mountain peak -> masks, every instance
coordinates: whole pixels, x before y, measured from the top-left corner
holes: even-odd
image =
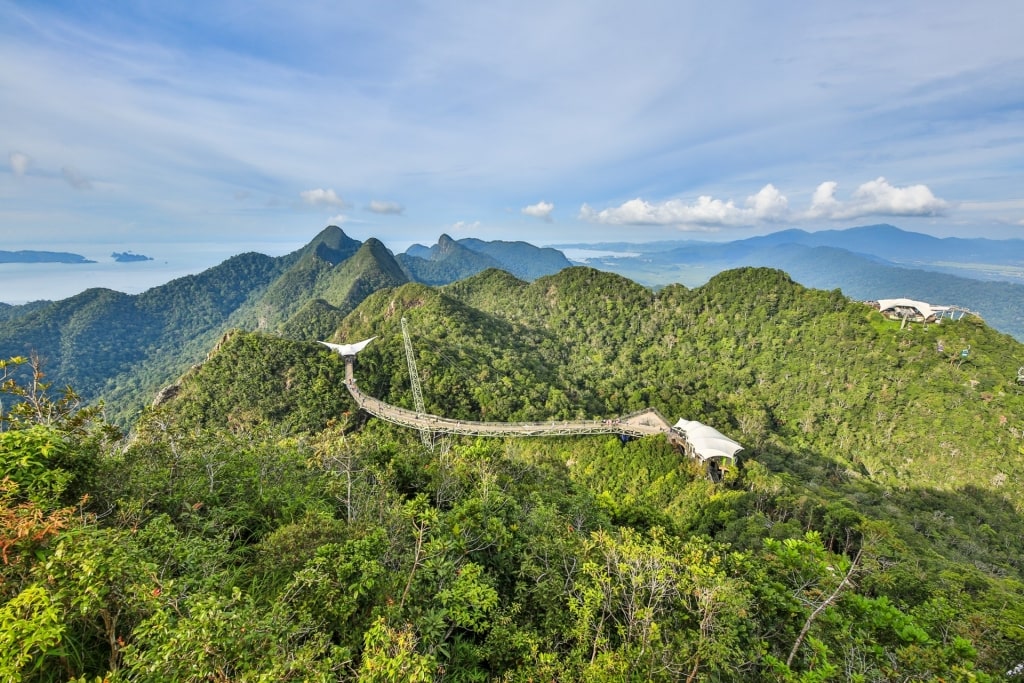
[[[301,251],[303,255],[313,253],[317,257],[328,262],[334,267],[349,257],[360,247],[362,243],[347,236],[340,227],[331,224],[315,236]]]
[[[437,254],[443,256],[459,249],[460,245],[447,234],[442,234],[438,239],[435,249]]]

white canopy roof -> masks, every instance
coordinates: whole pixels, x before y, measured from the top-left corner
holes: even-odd
[[[673,428],[683,433],[695,452],[703,460],[718,457],[734,459],[736,453],[744,448],[741,445],[708,425],[695,421],[680,419]]]
[[[880,311],[901,307],[904,308],[913,308],[920,312],[925,319],[939,314],[948,307],[934,306],[928,303],[905,298],[897,298],[895,299],[878,299]]]
[[[353,344],[337,344],[321,341],[318,342],[334,350],[343,356],[353,356],[366,347],[375,337],[370,338]]]

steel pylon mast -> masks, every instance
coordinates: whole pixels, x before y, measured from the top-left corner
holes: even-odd
[[[408,368],[413,395],[415,409],[417,413],[423,414],[426,412],[411,340],[408,332],[406,318],[402,316],[401,321],[401,325]],[[427,430],[420,430],[421,441],[428,450],[433,450],[433,441],[431,432]]]

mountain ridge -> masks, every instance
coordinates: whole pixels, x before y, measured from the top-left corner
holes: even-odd
[[[52,508],[71,515],[46,545],[7,545],[13,564],[1,564],[4,596],[44,589],[74,647],[35,655],[35,669],[55,678],[119,668],[127,677],[184,679],[209,670],[209,677],[336,679],[342,667],[362,672],[412,661],[427,680],[443,667],[446,677],[507,680],[678,679],[764,680],[818,678],[997,680],[1019,663],[1024,613],[1024,394],[1015,371],[1024,346],[972,316],[925,325],[891,320],[836,290],[808,289],[778,268],[728,269],[693,290],[677,284],[654,291],[615,273],[577,266],[527,282],[494,268],[439,288],[413,282],[378,288],[344,316],[329,338],[340,343],[375,338],[357,355],[354,378],[363,393],[414,409],[406,348],[416,361],[426,412],[459,420],[558,422],[577,418],[607,420],[644,407],[711,425],[743,444],[739,460],[713,476],[658,435],[629,441],[610,436],[528,439],[426,438],[358,411],[347,389],[345,361],[321,343],[271,330],[229,330],[134,423],[131,439],[118,440],[102,422],[85,431],[77,420],[0,433],[0,456],[13,474],[42,500],[54,480],[72,484],[51,494]],[[109,290],[93,290],[61,308],[80,334],[100,324],[109,301],[131,318],[138,300]],[[387,273],[389,251],[368,239],[351,258],[334,266],[316,256],[326,281],[352,291],[342,273]],[[228,279],[210,276],[195,299],[245,312],[259,301],[259,288],[231,293],[217,288]],[[299,262],[249,256],[225,268],[272,266],[271,281]],[[105,617],[117,609],[123,651]],[[338,311],[325,299],[308,300],[321,310]],[[39,438],[47,451],[27,452]]]
[[[397,287],[411,280],[409,272],[380,240],[371,237],[364,242],[349,237],[339,226],[329,225],[302,247],[278,258],[254,253],[242,253],[198,274],[179,278],[136,295],[88,290],[69,299],[0,308],[0,357],[40,355],[56,385],[72,384],[86,401],[105,401],[112,418],[126,422],[164,386],[201,358],[212,343],[231,328],[261,330],[309,339],[326,337],[365,297],[382,288]],[[472,274],[502,265],[498,259],[468,249],[445,235],[437,251],[442,253],[444,267],[455,266],[455,275]],[[452,282],[452,274],[436,275],[430,281]]]

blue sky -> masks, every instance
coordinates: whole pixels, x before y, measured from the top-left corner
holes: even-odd
[[[734,1],[529,2],[164,2],[0,2],[0,248],[58,248],[84,242],[135,246],[178,241],[302,244],[331,222],[360,240],[374,235],[398,251],[412,242],[432,243],[439,234],[550,243],[609,240],[734,239],[791,227],[822,229],[884,222],[941,236],[1024,237],[1024,4],[1018,0],[841,3]]]

